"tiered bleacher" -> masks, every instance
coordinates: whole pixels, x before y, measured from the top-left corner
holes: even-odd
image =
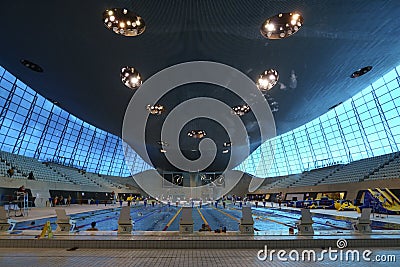
[[[293,174],[295,175],[282,176],[281,179],[278,180],[274,182],[264,185],[258,189],[264,189],[281,188],[285,188],[289,186],[299,179],[300,175],[301,174]]]
[[[132,177],[125,177],[107,176],[102,176],[109,180],[113,182],[122,188],[129,188],[131,189],[136,188],[140,188],[138,184],[136,183]]]
[[[82,171],[75,168],[63,166],[53,163],[47,163],[48,166],[53,169],[57,171],[63,177],[71,181],[75,184],[83,185],[96,186],[100,186],[100,184],[94,181],[89,179],[85,176],[84,176]]]
[[[274,177],[279,179],[269,183],[268,179],[260,186],[258,190],[265,190],[305,186],[314,186],[324,184],[331,184],[357,182],[368,180],[374,180],[396,178],[400,178],[400,152],[393,153],[356,161],[343,165],[336,165],[304,172],[301,174],[295,174],[286,176]]]
[[[299,179],[293,183],[290,187],[305,186],[313,186],[323,179],[324,179],[339,170],[341,168],[337,165],[333,166],[331,166],[304,172],[301,174],[300,179]]]
[[[340,183],[357,182],[361,181],[365,179],[375,171],[382,167],[389,159],[393,157],[394,153],[388,154],[370,158],[354,161],[348,164],[342,166],[340,170],[327,177],[327,178],[322,180],[319,184],[331,184]]]
[[[14,169],[14,173],[11,178],[18,178],[27,179],[29,173],[32,171],[35,180],[51,182],[60,182],[73,184],[87,186],[118,188],[122,188],[126,187],[119,183],[106,178],[98,174],[86,172],[76,168],[63,166],[55,163],[47,162],[41,162],[36,159],[3,151],[0,151],[0,175],[4,177],[10,176],[6,172],[13,167]]]
[[[3,176],[8,176],[8,169],[9,171],[13,167],[10,162],[8,162],[0,157],[0,175]],[[21,172],[17,172],[16,169],[13,176],[15,178],[23,178],[23,176]]]
[[[14,175],[11,177],[18,178],[27,178],[28,174],[32,171],[36,180],[39,180],[53,182],[58,182],[71,183],[71,181],[62,176],[54,170],[49,168],[40,162],[36,159],[19,155],[13,154],[8,152],[0,151],[0,156],[1,160],[7,162],[10,166],[15,168]]]
[[[376,180],[385,179],[400,178],[400,157],[399,153],[396,153],[393,158],[390,158],[382,167],[377,170],[375,170],[373,174],[369,175],[365,180]]]
[[[89,179],[93,181],[96,181],[101,184],[106,186],[111,187],[119,188],[119,189],[123,187],[122,185],[114,182],[108,179],[102,175],[88,172],[87,172],[82,175],[86,176]]]

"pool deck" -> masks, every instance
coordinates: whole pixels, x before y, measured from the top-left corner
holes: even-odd
[[[91,205],[85,204],[81,205],[76,204],[69,206],[62,206],[52,207],[30,208],[26,216],[14,216],[14,212],[10,210],[10,217],[18,222],[34,220],[52,217],[55,217],[56,215],[55,209],[65,209],[67,215],[87,212],[101,210],[110,209],[115,208],[120,206],[115,204],[114,206],[110,205],[105,206],[103,205]],[[19,210],[16,215],[20,214]]]
[[[266,266],[289,267],[332,266],[374,266],[397,267],[400,259],[400,250],[397,248],[385,248],[373,249],[372,260],[377,255],[393,255],[396,259],[389,262],[347,261],[330,260],[327,253],[325,259],[312,262],[308,260],[288,261],[279,261],[277,257],[277,253],[273,254],[273,259],[261,260],[257,257],[259,249],[219,249],[215,250],[205,249],[161,249],[157,250],[145,249],[91,249],[79,248],[71,249],[51,248],[41,249],[27,248],[23,249],[3,248],[0,251],[1,266],[6,267],[25,266],[52,267],[56,266],[63,267],[80,266],[90,267],[92,266],[97,267],[122,266],[126,267],[135,266],[143,267],[164,266],[189,266],[187,267],[200,266],[208,267],[211,266],[220,267],[224,266],[235,267],[262,267]],[[321,248],[315,250],[318,259],[321,259]],[[291,250],[285,250],[287,256]],[[360,252],[364,251],[360,248]]]
[[[310,209],[311,214],[327,215],[332,216],[341,217],[344,219],[356,219],[361,216],[361,214],[356,212],[357,211],[339,211],[332,209]],[[376,221],[388,223],[398,224],[400,227],[400,215],[375,214],[371,214],[371,220]],[[268,208],[279,209],[279,207],[277,203],[273,203],[267,202],[266,204],[266,208]],[[301,211],[301,209],[299,208],[289,207],[282,205],[280,209],[287,210],[291,211],[289,210]],[[262,202],[259,202],[258,207],[260,209],[263,209]],[[255,208],[255,206],[253,202],[251,207]]]

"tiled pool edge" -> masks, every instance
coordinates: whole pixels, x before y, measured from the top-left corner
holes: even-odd
[[[303,237],[294,237],[289,239],[269,238],[237,237],[206,238],[192,237],[189,236],[184,239],[179,237],[154,238],[141,236],[133,238],[127,237],[116,237],[116,239],[81,239],[73,238],[69,239],[64,237],[59,239],[56,237],[52,239],[22,239],[0,238],[0,248],[69,248],[73,247],[84,248],[119,249],[261,249],[266,245],[270,248],[280,248],[284,249],[301,248],[337,248],[336,243],[339,238],[333,238],[327,237],[323,238]],[[343,236],[347,241],[347,248],[400,247],[400,237],[383,236],[372,238],[365,236],[356,238],[349,236]]]

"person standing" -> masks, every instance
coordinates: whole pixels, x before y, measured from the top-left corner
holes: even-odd
[[[131,193],[129,197],[128,195],[127,202],[127,203],[129,207],[133,198]]]
[[[91,228],[87,229],[87,231],[98,231],[98,229],[96,227],[96,223],[94,220],[91,224]]]
[[[10,179],[14,174],[14,168],[13,167],[7,170],[8,177],[9,175]]]

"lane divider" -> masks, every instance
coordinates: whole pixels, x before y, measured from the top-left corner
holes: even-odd
[[[347,228],[339,226],[332,224],[323,223],[314,221],[315,225],[316,224],[327,226],[338,229],[343,230],[351,230],[351,228]],[[271,213],[281,217],[283,217],[298,220],[300,220],[300,218],[297,218],[281,214],[277,214],[273,212],[262,211],[260,210],[255,210],[256,212],[263,213]],[[290,226],[295,228],[298,226]]]
[[[208,222],[207,221],[202,213],[198,207],[197,206],[197,210],[205,225],[208,226],[209,226]]]
[[[164,228],[163,231],[166,231],[169,227],[174,221],[181,211],[182,210],[182,206],[177,212],[167,224]]]
[[[268,217],[263,217],[262,220],[265,220],[273,222],[279,224],[286,226],[290,228],[295,227],[293,226],[289,224],[287,224],[282,222],[267,218]],[[235,207],[231,207],[233,209],[238,210],[240,210]],[[259,217],[258,217],[259,219],[261,218]]]
[[[227,213],[212,206],[212,208],[218,211],[232,219],[238,222],[239,222],[241,221],[237,218]]]

